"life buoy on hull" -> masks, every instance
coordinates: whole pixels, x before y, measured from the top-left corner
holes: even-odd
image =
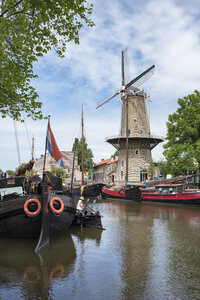
[[[51,198],[51,199],[49,204],[52,211],[57,214],[61,214],[63,212],[64,208],[64,204],[62,200],[58,197],[55,197]],[[60,204],[60,208],[58,209],[55,208],[53,204],[55,201],[59,203]]]
[[[37,199],[29,199],[25,202],[24,206],[24,210],[27,215],[32,217],[36,216],[40,213],[42,208],[41,205],[40,201]],[[35,211],[30,211],[28,207],[30,203],[36,203],[37,205],[37,210]]]
[[[135,187],[128,189],[126,192],[127,199],[130,200],[139,201],[137,202],[141,201],[142,197],[142,195],[141,191],[138,187]]]

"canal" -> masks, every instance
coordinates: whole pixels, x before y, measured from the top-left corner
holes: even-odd
[[[165,206],[126,201],[101,199],[95,202],[90,201],[90,206],[100,211],[103,216],[102,223],[105,230],[101,231],[97,229],[71,227],[70,231],[59,237],[51,238],[49,246],[38,255],[33,252],[37,241],[33,240],[0,239],[0,299],[71,299],[91,300],[132,299],[200,299],[200,208]]]

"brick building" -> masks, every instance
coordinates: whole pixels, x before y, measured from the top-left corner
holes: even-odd
[[[65,167],[64,169],[67,175],[68,173],[70,176],[71,177],[73,165],[74,152],[70,151],[61,151],[61,152],[63,156],[63,162]],[[48,153],[46,156],[45,171],[50,171],[53,169],[60,167],[60,162],[58,161],[57,163]],[[39,175],[41,175],[43,171],[44,157],[42,154],[41,156],[38,160],[36,157],[35,168],[35,172]],[[77,181],[81,180],[81,176],[80,167],[78,164],[78,157],[76,152],[75,156],[74,167],[74,177]]]

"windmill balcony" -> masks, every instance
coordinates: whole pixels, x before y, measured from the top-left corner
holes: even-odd
[[[138,136],[129,136],[128,139],[129,148],[131,149],[138,148],[139,144],[141,148],[146,147],[144,148],[149,147],[151,151],[156,145],[158,145],[161,141],[162,143],[164,139],[165,138],[152,135],[147,135],[149,134],[143,135],[145,134]],[[108,137],[104,140],[109,143],[117,149],[117,150],[122,149],[126,149],[126,138],[127,137],[118,135],[119,136],[114,136]]]

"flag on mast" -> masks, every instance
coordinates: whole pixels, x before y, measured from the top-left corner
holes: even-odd
[[[62,154],[59,149],[56,143],[55,138],[53,134],[51,129],[49,120],[48,119],[48,124],[46,140],[46,150],[48,150],[50,154],[56,161],[56,162],[60,160],[61,158],[60,165],[60,166],[64,168],[64,163],[62,158]]]

